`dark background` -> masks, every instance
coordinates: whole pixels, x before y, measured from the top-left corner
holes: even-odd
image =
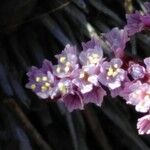
[[[126,105],[124,101],[118,97],[114,99],[109,97],[105,98],[101,108],[91,104],[87,105],[83,111],[78,110],[70,113],[66,110],[63,104],[49,103],[48,100],[41,100],[30,91],[25,88],[25,84],[28,82],[26,73],[30,67],[34,65],[40,67],[44,58],[51,60],[55,65],[56,61],[53,55],[60,53],[67,43],[77,45],[80,49],[80,42],[89,40],[92,35],[107,32],[117,25],[120,29],[126,24],[125,13],[130,12],[136,9],[142,9],[144,1],[136,0],[61,0],[6,0],[0,3],[0,150],[150,150],[150,135],[138,136],[136,126],[137,119],[143,114],[137,114],[132,106]],[[143,58],[149,55],[150,41],[148,30],[131,38],[126,50],[131,55],[136,55],[136,57]]]

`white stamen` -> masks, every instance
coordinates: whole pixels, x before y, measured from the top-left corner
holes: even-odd
[[[36,79],[36,82],[40,82],[41,80],[41,78],[40,77],[36,77],[35,81]]]
[[[35,90],[36,86],[35,84],[32,84],[31,87],[32,90]]]
[[[43,76],[42,79],[42,81],[47,81],[49,79],[45,76]]]

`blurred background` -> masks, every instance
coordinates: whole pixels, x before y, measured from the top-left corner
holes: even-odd
[[[67,111],[63,104],[49,103],[48,100],[41,100],[37,97],[29,90],[24,87],[27,82],[26,73],[30,67],[34,65],[40,67],[44,58],[51,60],[55,65],[56,61],[54,55],[59,53],[63,50],[64,46],[68,43],[76,45],[80,48],[80,42],[89,40],[91,36],[96,35],[101,36],[101,33],[108,32],[115,26],[122,28],[126,23],[125,14],[133,11],[136,9],[144,9],[143,0],[56,0],[6,0],[0,3],[0,150],[150,150],[150,135],[138,136],[136,128],[137,119],[143,114],[137,114],[132,106],[126,105],[123,99],[106,97],[101,108],[91,104],[87,105],[83,111],[77,110],[71,113]],[[143,58],[150,55],[149,49],[150,43],[149,31],[139,34],[132,38],[126,50],[130,55],[136,55],[136,57]]]

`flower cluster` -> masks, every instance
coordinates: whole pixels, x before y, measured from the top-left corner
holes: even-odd
[[[91,102],[96,104],[100,106],[103,100],[103,98],[106,94],[105,90],[102,87],[99,81],[100,75],[100,67],[102,63],[103,65],[104,60],[103,55],[103,51],[100,45],[99,39],[93,38],[88,42],[82,44],[83,50],[80,54],[77,53],[77,49],[73,46],[67,45],[60,55],[55,55],[58,61],[58,65],[53,65],[49,60],[44,60],[42,67],[39,69],[35,67],[32,67],[27,74],[29,78],[29,83],[27,83],[26,87],[33,90],[40,98],[44,99],[48,98],[56,100],[64,103],[69,110],[69,111],[73,111],[75,109],[83,109],[84,104]]]
[[[98,106],[101,106],[104,98],[109,93],[112,97],[119,96],[124,98],[127,104],[130,104],[135,106],[136,111],[143,113],[148,113],[150,110],[150,57],[146,58],[142,61],[134,58],[128,57],[125,52],[126,44],[130,39],[130,37],[136,33],[146,29],[150,26],[150,3],[145,3],[146,12],[142,13],[138,11],[132,14],[127,14],[127,24],[124,29],[120,29],[116,27],[109,32],[104,34],[105,42],[108,46],[112,54],[111,58],[105,57],[104,50],[101,45],[98,37],[94,37],[89,41],[85,43],[82,43],[82,48],[81,52],[75,47],[68,44],[62,52],[61,54],[56,55],[58,62],[55,66],[50,61],[44,60],[41,68],[32,67],[27,74],[29,81],[26,85],[26,87],[32,90],[38,96],[43,99],[49,99],[55,101],[63,102],[70,112],[76,109],[83,109],[85,104],[90,103],[94,103]],[[150,113],[138,120],[137,127],[140,134],[150,134]]]

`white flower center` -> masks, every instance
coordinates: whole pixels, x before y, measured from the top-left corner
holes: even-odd
[[[47,81],[49,79],[45,76],[43,76],[42,79],[42,81]]]
[[[90,64],[95,64],[99,63],[100,59],[100,56],[96,53],[92,53],[88,58]]]
[[[36,86],[35,84],[32,84],[31,87],[32,90],[35,90]]]
[[[41,78],[40,77],[36,77],[35,81],[37,82],[41,82]]]
[[[60,60],[59,58],[60,63],[65,64],[66,62],[66,58],[67,57],[63,56],[61,58],[60,56]]]
[[[110,76],[114,77],[119,73],[120,69],[119,69],[117,64],[114,65],[109,67],[108,72],[107,70],[107,74],[110,78]]]
[[[66,94],[68,90],[67,86],[63,83],[61,81],[59,84],[58,82],[58,87],[59,91],[63,94]]]

